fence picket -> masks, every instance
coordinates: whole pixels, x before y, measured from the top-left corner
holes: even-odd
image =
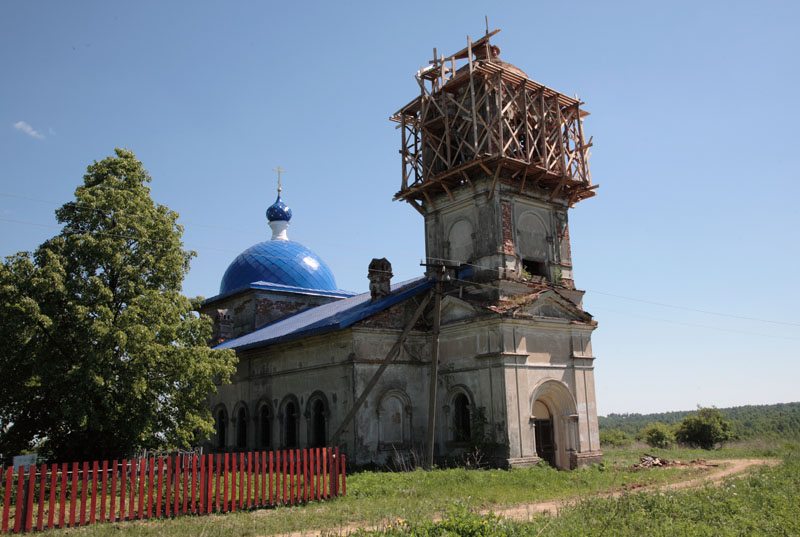
[[[111,466],[111,479],[110,502],[109,520],[112,522],[116,521],[116,509],[117,471],[118,461],[114,459]]]
[[[152,518],[153,498],[154,479],[155,459],[152,457],[147,460],[148,472],[147,499],[147,511],[146,518]]]
[[[43,530],[44,524],[44,516],[45,494],[47,479],[47,464],[42,464],[40,468],[40,485],[36,528],[38,532]]]
[[[69,525],[74,527],[76,522],[77,492],[78,466],[78,462],[73,462],[72,469],[71,489],[70,496],[70,516]]]
[[[36,473],[36,467],[32,464],[29,468],[29,472],[28,487],[26,496],[24,524],[25,530],[29,532],[32,530],[33,510],[33,501],[35,493]]]
[[[342,484],[341,495],[344,496],[346,495],[346,472],[345,465],[346,461],[346,457],[343,453],[341,456],[341,466]]]
[[[47,529],[53,528],[54,518],[56,490],[58,469],[58,465],[54,462],[51,466],[50,488],[49,497],[48,512]]]
[[[4,498],[2,518],[2,533],[8,533],[11,494],[11,490],[13,483],[13,467],[9,466],[6,470],[6,476],[4,494]]]
[[[246,506],[248,509],[252,506],[251,501],[251,494],[252,468],[253,463],[252,452],[248,452],[247,457],[247,478],[246,489],[247,487],[246,496]]]
[[[118,520],[126,520],[126,510],[125,512],[126,504],[127,476],[127,470],[128,462],[125,458],[121,461],[120,472],[120,495],[119,516]]]
[[[2,533],[16,533],[95,524],[99,522],[159,518],[191,513],[206,514],[279,504],[292,505],[339,496],[346,494],[346,459],[337,446],[320,448],[292,449],[215,454],[185,455],[114,460],[72,462],[70,478],[68,463],[33,466],[16,470],[12,467],[5,469],[5,485],[2,503]],[[69,520],[65,515],[69,503]],[[120,475],[122,480],[118,489],[117,482]]]
[[[104,460],[102,464],[101,491],[100,499],[101,503],[100,508],[100,522],[105,522],[106,506],[107,482],[108,461]]]
[[[210,453],[207,457],[207,473],[206,471],[207,479],[206,508],[206,513],[212,513],[213,486],[214,466],[214,456]]]
[[[215,497],[215,505],[217,513],[221,512],[220,503],[220,482],[221,464],[222,456],[217,454],[216,486]]]
[[[137,481],[138,471],[138,459],[131,459],[129,464],[130,468],[130,476],[129,480],[130,486],[130,494],[128,510],[128,520],[135,520],[135,501]]]
[[[239,455],[239,474],[237,478],[238,480],[238,506],[241,510],[244,506],[244,495],[245,473],[246,472],[245,465],[245,460],[244,453],[240,452]]]

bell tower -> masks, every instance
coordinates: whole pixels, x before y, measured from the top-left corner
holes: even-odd
[[[392,116],[401,132],[402,183],[393,199],[406,201],[425,217],[426,263],[460,267],[455,273],[456,279],[477,282],[495,282],[501,296],[525,293],[534,284],[560,287],[579,304],[581,292],[575,291],[568,230],[568,209],[579,201],[594,196],[597,185],[592,184],[588,164],[590,142],[585,139],[581,119],[587,115],[578,99],[558,92],[530,79],[523,71],[499,58],[500,49],[489,40],[501,30],[487,31],[484,36],[450,56],[436,56],[415,74],[421,94]]]

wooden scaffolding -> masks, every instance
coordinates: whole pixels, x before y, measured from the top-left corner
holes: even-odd
[[[567,199],[570,205],[594,195],[588,164],[590,141],[584,141],[582,117],[589,114],[580,108],[581,102],[531,80],[521,70],[499,59],[499,48],[490,43],[490,38],[501,30],[494,30],[473,43],[467,37],[467,47],[448,57],[435,55],[430,65],[419,70],[415,76],[420,88],[420,95],[389,118],[398,123],[401,131],[402,184],[394,199],[404,199],[422,212],[421,200],[425,199],[434,208],[432,196],[444,192],[453,200],[452,190],[460,185],[471,183],[478,173],[493,178],[489,193],[490,198],[499,180],[519,185],[520,191],[537,186],[549,194],[549,200],[559,197]],[[460,68],[456,66],[457,60],[467,60]]]

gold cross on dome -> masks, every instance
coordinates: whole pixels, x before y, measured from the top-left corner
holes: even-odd
[[[281,185],[281,174],[283,173],[287,173],[286,170],[281,169],[280,165],[277,168],[272,170],[278,173],[278,191],[279,195],[282,190]]]

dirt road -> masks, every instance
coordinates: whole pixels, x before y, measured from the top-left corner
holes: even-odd
[[[765,465],[774,466],[781,462],[776,459],[731,459],[725,460],[696,461],[688,464],[702,471],[702,475],[694,475],[689,479],[672,483],[647,486],[630,486],[624,490],[619,490],[597,493],[593,497],[617,497],[632,491],[668,490],[683,489],[710,483],[717,484],[722,482],[725,478],[739,474],[744,475],[749,471],[758,466]],[[581,498],[572,498],[523,504],[504,508],[495,508],[490,510],[495,514],[510,519],[521,521],[529,520],[534,515],[547,512],[557,514],[559,510],[579,502]],[[356,523],[339,528],[339,535],[346,535],[358,529],[378,528],[378,526]],[[319,530],[307,530],[286,534],[280,537],[303,537],[320,534]],[[649,471],[659,471],[657,468]]]
[[[695,466],[706,470],[702,475],[685,480],[672,483],[638,487],[632,487],[636,492],[652,490],[670,490],[683,489],[702,485],[707,483],[720,484],[725,478],[739,474],[744,474],[756,466],[766,465],[773,466],[779,464],[780,460],[772,459],[731,459],[729,460],[707,461]],[[519,505],[503,509],[492,509],[495,514],[506,518],[523,521],[536,514],[548,512],[552,514],[557,514],[558,510],[577,503],[581,498],[567,498],[565,499],[539,502]],[[618,490],[596,494],[595,497],[618,497],[632,489]]]

